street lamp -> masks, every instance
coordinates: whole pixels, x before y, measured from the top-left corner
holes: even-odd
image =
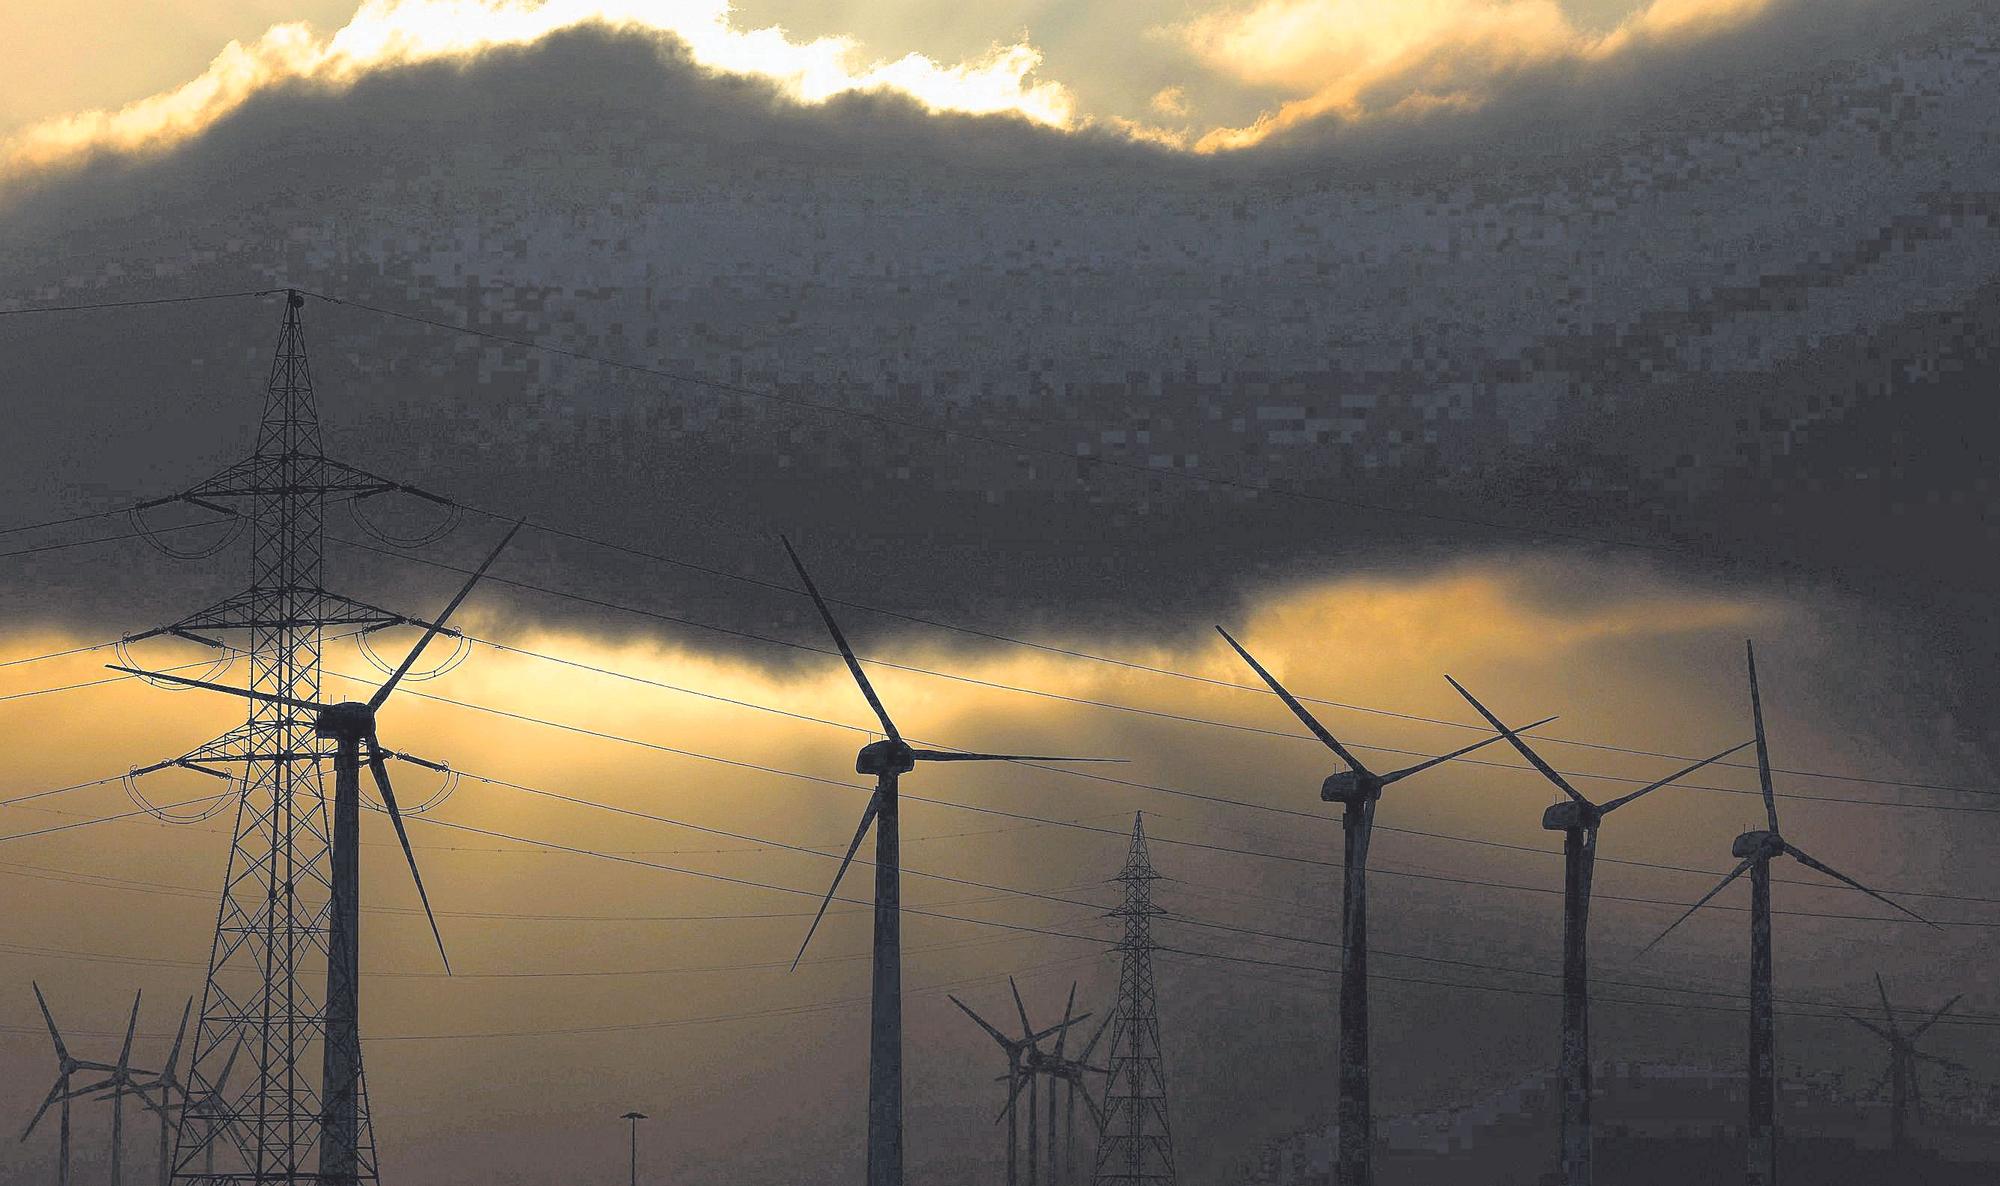
[[[632,1186],[637,1186],[637,1122],[650,1118],[642,1113],[634,1111],[624,1114],[621,1118],[630,1122],[631,1128],[630,1159],[631,1173],[630,1182]]]

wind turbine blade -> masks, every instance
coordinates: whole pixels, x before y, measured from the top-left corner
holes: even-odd
[[[1010,975],[1009,980],[1010,989],[1025,1035],[1028,1035],[1026,1044],[1039,1053],[1038,1042],[1035,1029],[1030,1021],[1014,978]]]
[[[1941,929],[1929,920],[1858,881],[1834,869],[1787,842],[1784,849],[1787,853],[1807,866],[1863,892],[1883,903],[1935,929]]]
[[[1066,1044],[1069,1028],[1078,1020],[1073,1017],[1077,984],[1073,981],[1055,1043],[1054,1056],[1060,1061]]]
[[[222,1091],[230,1076],[234,1065],[243,1048],[243,1039],[239,1036],[232,1047],[231,1051],[211,1089],[211,1093],[218,1093]]]
[[[1877,1024],[1850,1013],[1842,1012],[1844,1016],[1857,1025],[1872,1033],[1886,1042],[1894,1043],[1890,1033]]]
[[[1643,956],[1729,884],[1749,870],[1759,857],[1754,856],[1745,858],[1713,888],[1693,905],[1662,933],[1647,944],[1640,954]]]
[[[1971,1077],[1978,1078],[1977,1073],[1965,1064],[1948,1058],[1927,1052],[1918,1051],[1912,1053],[1916,1059],[1932,1063]]]
[[[30,1137],[42,1118],[52,1106],[61,1100],[65,1094],[63,1082],[59,1079],[51,1088],[43,1103],[21,1134],[20,1141],[24,1142]]]
[[[184,1012],[167,1060],[158,1080],[164,1084],[173,1081],[178,1058],[184,1039],[194,999],[190,997],[184,1007]]]
[[[1576,802],[1588,803],[1587,799],[1512,730],[1505,725],[1456,679],[1447,674],[1445,678],[1458,693],[1535,768],[1545,777]]]
[[[1945,1016],[1962,998],[1962,994],[1950,999],[1926,1020],[1910,1032],[1908,1036],[1912,1041],[1920,1036]]]
[[[1371,772],[1349,751],[1227,631],[1218,625],[1217,630],[1238,654],[1310,730],[1357,773],[1366,775]]]
[[[1087,1089],[1082,1092],[1082,1096],[1092,1114],[1093,1120],[1100,1132],[1107,1126],[1108,1118],[1102,1107]]]
[[[1078,1017],[1067,1020],[1046,1028],[1034,1034],[1029,1041],[1037,1042],[1041,1039],[1065,1030],[1069,1027],[1078,1024],[1093,1014],[1086,1013]]]
[[[117,1073],[121,1078],[129,1073],[129,1058],[136,1030],[136,1025],[143,990],[136,992],[127,1030],[117,1064]]]
[[[386,809],[405,855],[447,974],[450,975],[450,965],[436,920],[406,831],[406,827],[387,772],[385,756],[372,729],[366,737],[369,765]]]
[[[1884,1016],[1890,1028],[1895,1028],[1895,1017],[1892,1006],[1886,992],[1886,986],[1879,971],[1875,974],[1875,978],[1881,1003],[1884,1010]]]
[[[1746,655],[1751,697],[1760,783],[1767,814],[1769,831],[1780,831],[1769,759],[1766,733],[1761,708],[1761,699],[1757,675],[1753,643],[1746,639]]]
[[[53,1042],[55,1050],[60,1061],[67,1062],[69,1057],[68,1052],[37,982],[31,982],[37,1001]]]
[[[991,1036],[1004,1049],[1010,1048],[1011,1040],[953,995],[948,994],[948,999]]]
[[[413,666],[424,651],[495,561],[524,523],[524,519],[516,521],[447,606],[441,615],[437,617],[398,667],[368,701],[371,709],[379,709],[395,687]]]
[[[1008,1098],[1002,1109],[996,1116],[995,1123],[1004,1118],[1014,1109],[1021,1089],[1033,1076],[1029,1073],[1022,1073],[1013,1077]]]
[[[155,672],[114,664],[106,665],[107,669],[237,696],[243,698],[291,706],[315,712],[322,711],[325,706],[311,701],[241,688],[159,672]]]
[[[1539,728],[1554,721],[1558,717],[1552,716],[1523,726],[1520,730],[1509,730],[1406,768],[1381,776],[1381,784],[1387,785],[1477,750],[1506,738],[1514,738],[1519,746],[1517,734]]]
[[[781,536],[781,542],[812,599],[853,677],[890,738],[900,742],[902,737],[886,710],[835,619],[799,557],[787,538]]]
[[[1074,763],[1126,763],[1128,759],[1036,755],[989,754],[925,749],[912,749],[912,756],[918,760],[943,762],[956,761],[994,761],[1017,762],[1028,761]]]
[[[1608,813],[1653,791],[1671,784],[1705,766],[1753,745],[1755,741],[1743,743],[1704,759],[1682,769],[1669,776],[1601,805],[1600,814]]]
[[[819,907],[790,969],[795,971],[837,891],[839,886],[870,826],[874,821],[880,809],[881,797],[879,787],[872,795],[854,835],[829,888]]]
[[[1101,1021],[1100,1025],[1078,1055],[1078,1061],[1087,1064],[1091,1055],[1113,1018],[1114,1013],[1107,1013]]]

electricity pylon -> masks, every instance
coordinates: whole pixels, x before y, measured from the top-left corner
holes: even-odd
[[[1123,902],[1109,914],[1124,921],[1124,934],[1116,949],[1122,954],[1119,994],[1113,1015],[1109,1071],[1093,1180],[1095,1186],[1172,1186],[1176,1179],[1152,960],[1151,918],[1165,912],[1152,903],[1152,884],[1159,876],[1151,866],[1141,816],[1136,814],[1127,860],[1115,879],[1123,886]]]
[[[328,913],[328,962],[319,1174],[322,1183],[350,1184],[356,1177],[360,1117],[361,1057],[358,1013],[360,888],[359,865],[360,770],[365,758],[404,853],[447,973],[449,962],[387,770],[387,754],[379,744],[375,716],[522,525],[517,521],[384,683],[367,701],[328,705],[178,676],[112,665],[112,669],[160,681],[225,693],[253,701],[274,701],[315,713],[317,736],[334,740],[336,782],[332,856],[333,874]]]
[[[902,1186],[904,1175],[900,914],[899,786],[901,776],[913,771],[919,762],[1097,762],[1105,759],[974,753],[912,747],[897,729],[825,601],[787,539],[785,549],[859,689],[881,723],[888,737],[863,747],[856,756],[856,773],[875,775],[877,785],[792,966],[796,968],[871,826],[876,830],[875,886],[871,994],[871,1030],[867,1124],[867,1186]]]
[[[1593,1179],[1593,1074],[1589,1038],[1589,983],[1587,958],[1590,902],[1599,832],[1604,816],[1754,743],[1748,741],[1687,766],[1662,779],[1600,804],[1591,801],[1449,674],[1447,680],[1529,763],[1567,797],[1544,810],[1542,827],[1564,833],[1565,877],[1563,924],[1563,1003],[1560,1054],[1562,1097],[1559,1155],[1563,1186],[1591,1186]]]
[[[1746,654],[1759,775],[1768,828],[1745,831],[1732,843],[1732,852],[1741,862],[1645,948],[1647,952],[1746,871],[1751,875],[1750,946],[1749,1055],[1746,1128],[1747,1180],[1750,1186],[1775,1186],[1777,1181],[1776,1074],[1771,921],[1771,863],[1785,855],[1932,927],[1936,925],[1882,894],[1800,850],[1781,836],[1753,648],[1746,640]]]
[[[218,636],[238,636],[249,661],[250,700],[245,724],[177,759],[175,764],[225,778],[229,767],[240,767],[232,842],[188,1070],[188,1094],[203,1106],[182,1109],[175,1142],[173,1180],[191,1186],[293,1186],[320,1181],[327,1002],[314,983],[326,969],[332,884],[332,838],[320,769],[335,756],[335,739],[316,735],[316,714],[299,706],[320,700],[322,632],[412,624],[411,619],[329,591],[324,584],[324,519],[330,500],[415,490],[325,457],[301,318],[303,295],[289,291],[252,456],[179,493],[142,504],[140,510],[181,501],[250,525],[250,585],[240,594],[128,641],[168,634],[222,649]],[[376,1180],[373,1135],[362,1090],[352,1175],[341,1174],[341,1186]],[[249,1073],[231,1080],[221,1069],[241,1043]]]
[[[1962,1072],[1967,1070],[1964,1064],[1918,1049],[1915,1043],[1954,1007],[1962,997],[1953,996],[1927,1018],[1912,1028],[1904,1029],[1897,1019],[1879,972],[1876,979],[1884,1015],[1880,1024],[1849,1014],[1850,1020],[1883,1040],[1889,1047],[1890,1063],[1874,1090],[1889,1086],[1891,1095],[1890,1146],[1895,1153],[1906,1154],[1911,1148],[1911,1113],[1914,1106],[1917,1119],[1921,1122],[1923,1105],[1918,1062],[1929,1062]]]

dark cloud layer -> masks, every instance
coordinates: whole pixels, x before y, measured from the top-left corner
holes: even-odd
[[[28,302],[288,284],[966,435],[962,437],[660,381],[316,303],[307,308],[330,450],[374,470],[732,571],[781,578],[775,532],[796,533],[834,587],[910,611],[1095,632],[1184,628],[1272,580],[1521,548],[1642,557],[1685,578],[1788,588],[1875,605],[1912,651],[1914,685],[1945,675],[1960,703],[1988,702],[1981,655],[1997,641],[1982,606],[1997,530],[1986,467],[2000,192],[1982,116],[2000,92],[1989,23],[1948,4],[1898,12],[1924,32],[1892,36],[1877,5],[1783,6],[1732,40],[1652,48],[1614,66],[1524,76],[1483,113],[1310,129],[1264,149],[1207,160],[1000,119],[928,116],[902,100],[861,96],[801,109],[757,83],[706,74],[655,43],[586,31],[456,64],[381,71],[342,91],[301,84],[262,95],[196,140],[141,160],[106,159],[13,184],[0,237],[6,295]],[[268,301],[5,321],[14,507],[27,520],[169,488],[221,466],[246,448],[278,310]],[[563,549],[540,556],[546,570],[594,593],[655,586],[672,609],[740,623],[798,610],[644,564]],[[148,590],[59,552],[13,562],[14,601],[30,616],[130,614]],[[1299,500],[1192,481],[1197,475],[1308,491]]]

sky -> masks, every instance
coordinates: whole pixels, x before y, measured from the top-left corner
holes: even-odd
[[[784,971],[863,801],[851,763],[867,721],[777,543],[792,540],[842,609],[902,726],[946,745],[1128,757],[1110,781],[1012,769],[918,771],[904,819],[908,899],[956,916],[909,924],[913,1182],[998,1181],[994,1050],[943,994],[997,1011],[1013,972],[1037,1017],[1115,989],[1104,945],[965,921],[1100,935],[1133,812],[1146,811],[1178,947],[1307,965],[1329,959],[1340,830],[1315,793],[1329,762],[1214,635],[1221,623],[1383,762],[1463,745],[1474,719],[1447,672],[1513,721],[1555,714],[1550,755],[1605,797],[1749,737],[1741,645],[1756,637],[1788,837],[1949,926],[1870,921],[1886,911],[1797,870],[1778,895],[1780,993],[1853,1005],[1881,971],[1897,998],[1991,1012],[1993,718],[1991,341],[2000,324],[1993,20],[1967,5],[1273,1],[1232,5],[326,5],[81,6],[62,20],[9,10],[0,34],[34,68],[0,76],[0,309],[253,291],[199,303],[0,317],[10,524],[109,510],[199,481],[249,449],[286,286],[299,286],[328,453],[479,507],[421,548],[383,542],[433,525],[427,503],[333,513],[328,583],[409,614],[429,612],[514,514],[532,521],[466,608],[467,661],[383,710],[384,743],[461,770],[455,790],[410,826],[457,974],[443,979],[386,821],[365,819],[367,1070],[385,1167],[436,1184],[618,1173],[627,1109],[651,1113],[646,1157],[663,1181],[807,1182],[860,1173],[866,924],[836,914],[797,974]],[[206,961],[229,815],[175,824],[138,817],[0,842],[0,1115],[29,1115],[50,1069],[29,982],[99,1057],[137,988],[152,1058]],[[197,560],[158,555],[120,518],[0,536],[0,799],[174,757],[230,725],[232,705],[101,678],[107,649],[18,664],[162,624],[235,591],[250,566],[241,540]],[[1375,934],[1416,956],[1545,969],[1558,952],[1548,786],[1503,752],[1402,783],[1381,808]],[[1188,1181],[1222,1182],[1267,1140],[1324,1124],[1330,1110],[1330,977],[1163,956],[1160,1002]],[[1733,759],[1607,824],[1596,934],[1604,976],[1732,994],[1743,981],[1740,886],[1648,956],[1640,948],[1727,868],[1730,839],[1761,817],[1753,771]],[[1385,982],[1377,1004],[1381,1106],[1396,1113],[1471,1104],[1552,1064],[1554,1000]],[[1619,1058],[1736,1067],[1740,1014],[1605,1007],[1598,1039]],[[200,775],[175,770],[0,806],[0,838],[213,792]],[[1873,1082],[1876,1051],[1853,1025],[1786,1020],[1785,1066]],[[1999,1057],[1978,1028],[1941,1029],[1952,1055],[1991,1077]],[[0,1151],[0,1174],[47,1173],[54,1152],[44,1134]],[[327,661],[341,682],[373,670],[345,640]],[[1438,963],[1383,957],[1382,973],[1449,980]],[[191,644],[134,645],[145,663],[190,662]],[[408,766],[406,800],[439,784]]]

